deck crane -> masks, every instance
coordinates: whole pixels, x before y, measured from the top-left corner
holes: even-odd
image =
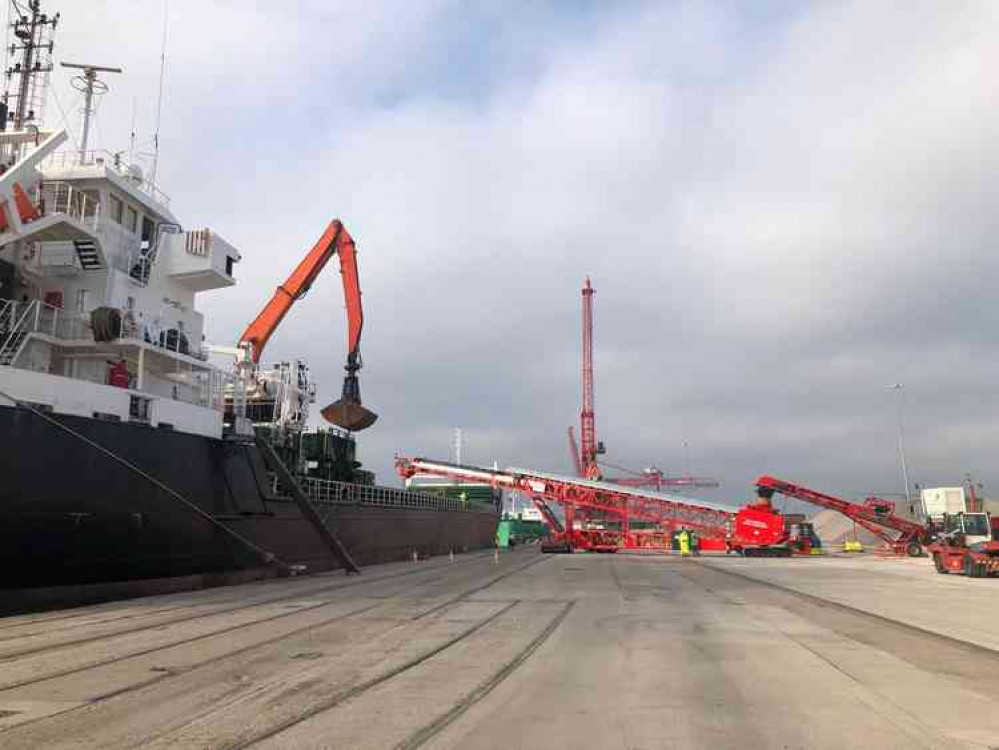
[[[341,398],[322,409],[321,414],[328,422],[350,431],[359,431],[369,427],[377,420],[377,415],[362,406],[357,374],[363,365],[359,349],[363,320],[363,314],[354,240],[339,219],[333,219],[317,242],[284,283],[278,287],[273,297],[240,337],[239,346],[244,361],[257,365],[268,341],[294,303],[304,296],[334,254],[339,256],[341,273],[347,312],[348,332],[346,371]]]
[[[760,497],[768,500],[775,493],[790,497],[821,507],[838,511],[883,540],[889,549],[896,554],[916,557],[923,555],[923,546],[932,540],[932,533],[927,526],[896,515],[893,501],[870,497],[862,504],[849,501],[767,475],[762,475],[756,481],[757,490]]]

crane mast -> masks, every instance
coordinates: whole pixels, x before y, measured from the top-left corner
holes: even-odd
[[[597,455],[602,452],[602,446],[597,442],[595,425],[593,363],[593,297],[595,293],[588,275],[581,290],[582,299],[582,410],[580,415],[581,463],[584,475],[590,478],[598,478],[601,473],[597,464]]]
[[[595,424],[594,375],[593,368],[593,297],[595,293],[590,277],[586,276],[581,290],[582,302],[582,407],[580,415],[580,442],[577,443],[574,428],[568,427],[568,438],[572,467],[577,476],[592,479],[604,478],[597,457],[605,453],[604,444],[597,439]],[[682,488],[693,489],[718,487],[719,483],[712,478],[691,476],[689,472],[679,477],[669,477],[660,469],[654,468],[641,473],[633,472],[637,476],[609,478],[608,481],[625,486],[654,488],[658,491]]]

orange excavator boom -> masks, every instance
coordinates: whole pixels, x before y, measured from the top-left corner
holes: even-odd
[[[378,416],[364,408],[361,403],[357,372],[362,366],[359,349],[363,322],[363,314],[354,240],[340,220],[334,219],[329,225],[321,237],[284,283],[278,287],[273,297],[240,337],[239,345],[248,349],[249,358],[255,364],[259,363],[264,347],[294,303],[306,293],[335,253],[339,256],[348,325],[346,376],[341,399],[324,408],[321,413],[327,421],[349,430],[362,430],[372,425]]]

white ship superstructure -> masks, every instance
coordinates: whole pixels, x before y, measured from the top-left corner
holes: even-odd
[[[31,13],[11,23],[20,61],[7,71],[13,86],[0,103],[0,396],[0,406],[20,401],[57,413],[147,425],[218,438],[226,429],[251,436],[254,422],[292,431],[304,429],[314,392],[301,362],[283,363],[265,370],[248,364],[244,351],[230,350],[238,362],[234,372],[210,362],[204,339],[204,317],[196,308],[197,294],[235,285],[234,270],[241,254],[213,229],[186,229],[171,211],[169,197],[123,154],[86,149],[94,96],[108,90],[99,76],[118,69],[66,62],[63,66],[81,71],[74,81],[84,100],[81,144],[71,145],[65,131],[45,129],[37,124],[51,63],[51,33],[59,17],[48,17],[32,2]]]
[[[203,343],[204,318],[194,305],[197,293],[233,285],[239,251],[210,229],[184,230],[170,210],[169,199],[134,166],[123,164],[116,155],[99,151],[58,150],[67,140],[64,132],[28,129],[0,134],[0,151],[8,167],[0,178],[0,378],[0,391],[57,412],[125,421],[134,421],[217,437],[222,434],[226,373],[210,365]]]

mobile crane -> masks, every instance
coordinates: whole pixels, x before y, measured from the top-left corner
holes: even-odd
[[[321,413],[325,420],[348,431],[358,431],[370,427],[377,419],[377,415],[362,405],[357,374],[363,365],[359,349],[363,320],[363,314],[354,240],[339,219],[333,219],[317,242],[284,283],[278,287],[273,297],[240,337],[238,346],[244,361],[256,366],[268,341],[294,303],[304,296],[334,254],[339,256],[344,295],[347,312],[348,332],[346,371],[341,398],[322,409]]]

